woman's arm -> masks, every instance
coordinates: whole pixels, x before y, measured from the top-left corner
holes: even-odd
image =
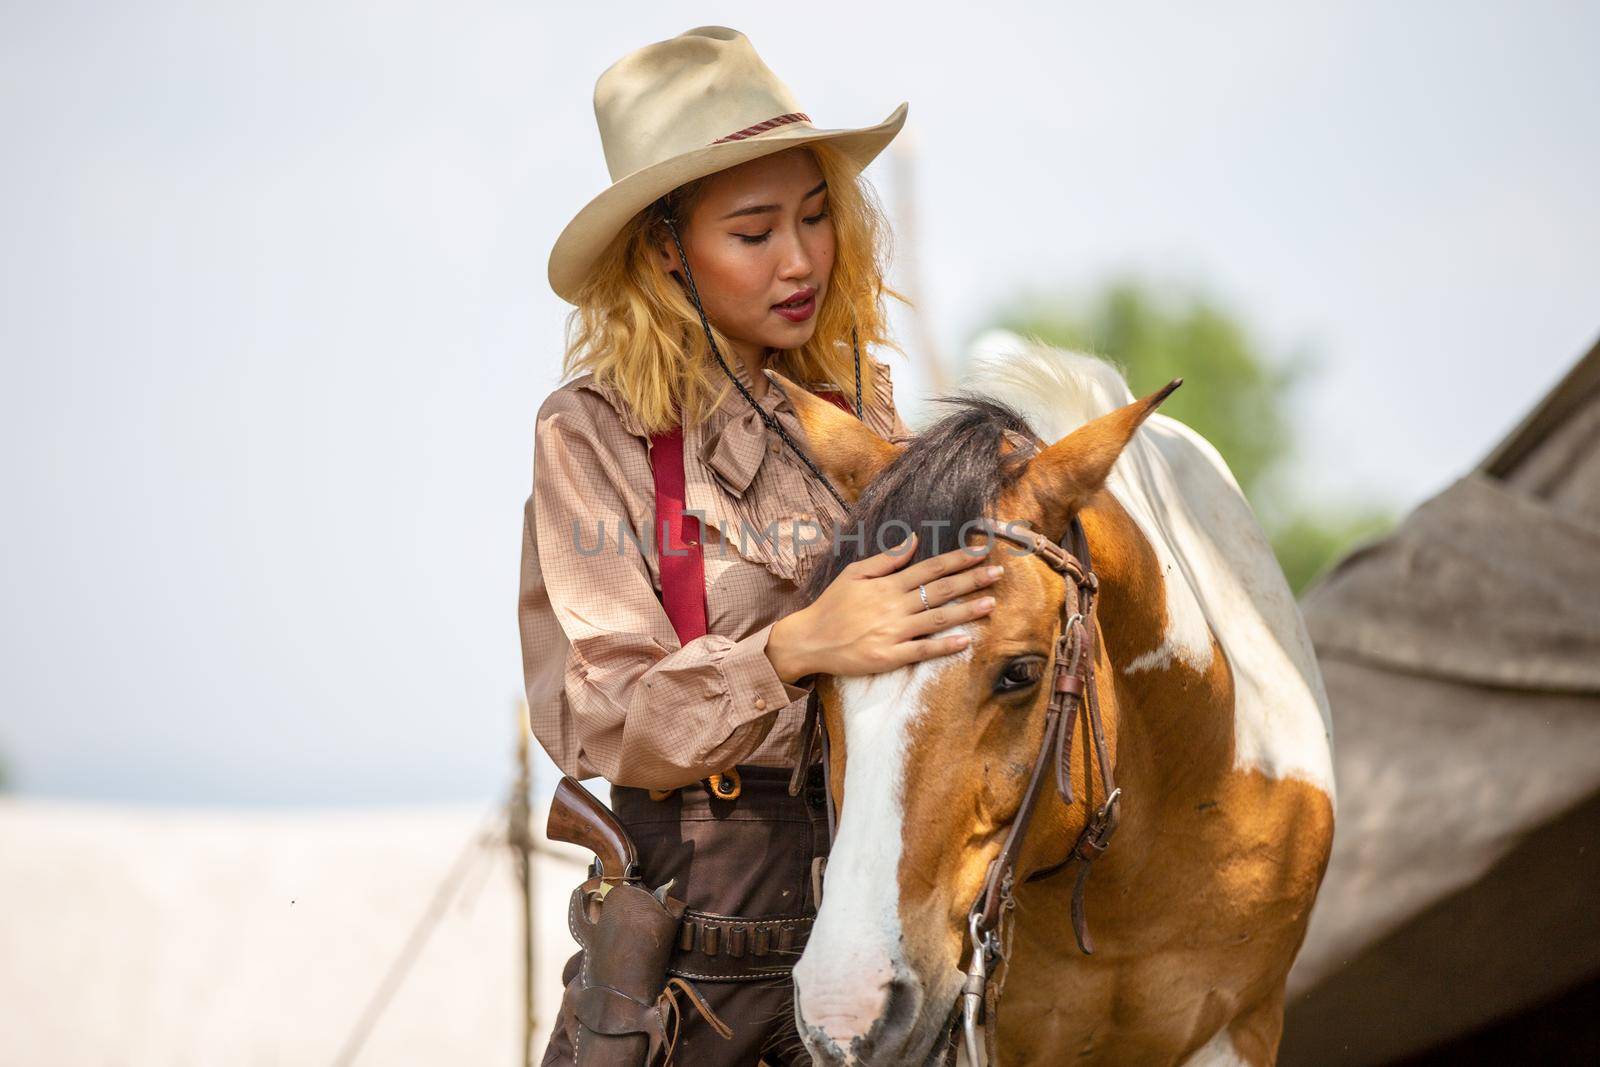
[[[579,778],[600,775],[618,784],[656,788],[676,787],[726,769],[751,754],[767,736],[780,710],[806,695],[807,689],[784,683],[765,654],[770,624],[738,640],[710,633],[681,646],[656,594],[639,543],[650,531],[632,531],[619,464],[581,395],[567,389],[553,393],[540,410],[535,432],[534,487],[525,509],[519,620],[532,731],[563,771]]]

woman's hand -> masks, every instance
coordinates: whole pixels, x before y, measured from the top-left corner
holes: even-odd
[[[778,676],[789,683],[811,674],[858,676],[885,672],[905,665],[961,651],[971,642],[966,634],[917,639],[988,614],[994,608],[994,597],[955,600],[998,581],[1004,567],[987,564],[988,551],[958,547],[901,570],[915,551],[916,533],[912,533],[904,543],[848,565],[812,604],[779,620],[771,629],[766,650]],[[926,587],[927,608],[918,592],[919,583]]]

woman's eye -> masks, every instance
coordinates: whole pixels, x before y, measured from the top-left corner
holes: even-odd
[[[1044,658],[1039,656],[1028,656],[1012,660],[1001,673],[994,686],[996,693],[1013,692],[1028,688],[1037,683],[1042,676],[1044,667]]]
[[[770,235],[770,230],[757,235],[734,234],[734,236],[747,245],[758,245],[764,243]],[[808,224],[814,225],[828,217],[828,212],[825,210],[813,216],[805,217],[802,221]]]

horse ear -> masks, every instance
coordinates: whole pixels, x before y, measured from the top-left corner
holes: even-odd
[[[1065,534],[1072,515],[1103,485],[1116,461],[1142,423],[1183,381],[1179,377],[1154,393],[1086,423],[1048,447],[1031,460],[1018,488],[1033,497],[1041,518],[1040,530],[1059,540]]]
[[[775,371],[769,371],[770,378],[784,390],[806,436],[809,454],[847,501],[854,502],[869,483],[900,454],[904,446],[885,441],[861,421],[829,401],[820,398]]]

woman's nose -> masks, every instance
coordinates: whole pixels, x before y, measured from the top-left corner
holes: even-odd
[[[780,266],[780,276],[786,278],[805,278],[813,272],[814,260],[799,232],[791,231],[785,237],[783,248],[783,256]]]

